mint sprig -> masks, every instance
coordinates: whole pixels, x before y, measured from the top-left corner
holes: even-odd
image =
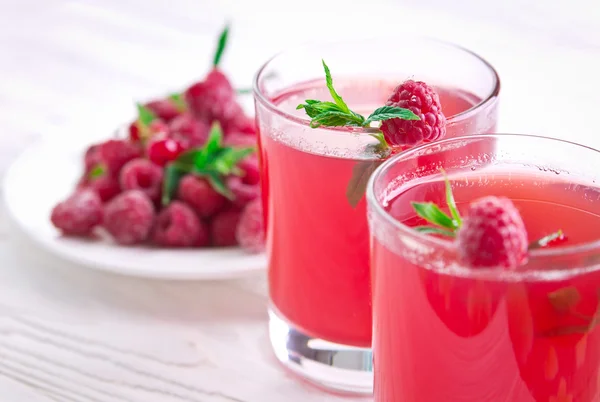
[[[138,122],[143,126],[139,128],[145,127],[143,128],[148,128],[150,124],[157,119],[157,117],[149,108],[144,105],[140,103],[136,104],[138,115]]]
[[[408,120],[421,120],[418,116],[408,109],[391,106],[385,106],[378,108],[366,118],[360,114],[352,111],[334,87],[331,72],[324,60],[322,60],[326,81],[326,85],[333,101],[324,101],[308,99],[304,103],[297,106],[297,110],[303,109],[311,119],[310,126],[315,129],[322,126],[331,127],[371,127],[372,123],[397,118]],[[347,186],[346,195],[351,207],[356,207],[364,195],[369,177],[377,167],[390,153],[390,148],[381,131],[375,130],[369,134],[378,140],[377,151],[378,160],[358,162],[353,169],[352,176]]]
[[[445,185],[445,196],[448,210],[450,214],[445,213],[439,206],[434,203],[430,202],[423,203],[419,202],[412,202],[411,204],[417,215],[432,225],[417,226],[412,228],[419,232],[427,234],[435,234],[444,236],[454,238],[462,225],[462,220],[453,193],[451,184],[444,170],[440,169],[444,177]],[[564,238],[564,234],[561,229],[529,244],[529,250],[543,247],[547,247],[550,243]]]
[[[168,205],[175,195],[181,179],[188,174],[192,174],[207,180],[213,189],[229,199],[233,199],[234,195],[227,186],[225,181],[228,176],[235,175],[239,176],[244,174],[238,165],[240,161],[255,152],[255,148],[251,147],[240,148],[236,147],[222,146],[223,134],[219,122],[214,122],[211,128],[209,136],[204,146],[187,151],[180,155],[177,159],[166,166],[164,175],[162,205]]]
[[[229,34],[229,25],[226,25],[223,30],[219,36],[216,49],[213,60],[212,64],[214,68],[217,68],[219,64],[224,53],[226,47]]]
[[[311,119],[310,124],[312,128],[317,128],[322,126],[333,127],[341,127],[345,126],[358,127],[368,127],[373,122],[397,118],[408,120],[421,120],[418,116],[408,109],[391,106],[384,106],[377,109],[366,118],[350,109],[348,105],[334,88],[333,81],[330,70],[324,60],[321,61],[325,72],[327,89],[328,88],[333,101],[305,100],[305,103],[298,105],[297,109],[304,109],[307,114]]]
[[[182,93],[173,93],[168,96],[168,98],[175,106],[177,110],[181,113],[185,112],[187,109],[187,104],[184,97]]]

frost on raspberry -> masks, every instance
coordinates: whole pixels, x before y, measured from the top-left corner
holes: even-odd
[[[527,262],[529,249],[548,246],[553,239],[563,236],[560,230],[541,239],[529,244],[526,228],[519,211],[510,199],[503,197],[489,196],[474,200],[469,206],[465,217],[461,217],[455,202],[450,182],[444,173],[445,181],[446,204],[450,214],[446,214],[439,206],[431,202],[425,203],[413,202],[412,205],[417,215],[432,225],[416,226],[415,230],[424,233],[454,238],[460,260],[465,265],[472,268],[496,268],[515,269]]]
[[[265,247],[265,234],[263,222],[263,212],[261,199],[255,199],[246,205],[242,213],[236,229],[236,239],[240,246],[250,253],[258,253],[264,251]]]
[[[179,201],[174,201],[158,214],[153,234],[153,242],[157,245],[168,247],[200,247],[208,245],[209,241],[208,229],[189,206]]]

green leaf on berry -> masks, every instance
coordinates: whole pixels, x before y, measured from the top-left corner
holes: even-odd
[[[418,216],[419,216],[428,222],[451,230],[455,230],[455,226],[452,218],[445,213],[435,204],[430,202],[426,203],[413,202],[412,205]]]
[[[98,178],[102,176],[106,173],[106,167],[102,164],[97,164],[92,168],[88,174],[88,178],[92,180]]]
[[[187,105],[185,100],[182,94],[180,93],[173,93],[168,97],[175,106],[177,110],[181,113],[187,110]]]
[[[420,120],[420,117],[408,109],[392,106],[384,106],[377,109],[365,120],[364,125],[366,126],[375,121],[382,121],[395,118],[399,118],[405,120]]]
[[[213,67],[218,67],[225,49],[226,47],[228,37],[229,33],[229,27],[230,26],[226,25],[219,37],[216,50],[213,61]]]
[[[168,204],[176,191],[182,177],[186,174],[193,174],[206,179],[214,190],[232,200],[233,195],[226,185],[226,177],[234,175],[241,175],[242,171],[238,166],[239,162],[255,152],[255,148],[247,147],[242,148],[223,146],[222,141],[223,135],[219,124],[215,122],[211,128],[209,136],[204,146],[187,151],[179,156],[175,161],[167,165],[165,172],[163,195],[163,204]]]
[[[137,103],[138,118],[138,122],[144,127],[148,127],[153,121],[157,119],[157,116],[148,108],[142,104],[141,103]]]

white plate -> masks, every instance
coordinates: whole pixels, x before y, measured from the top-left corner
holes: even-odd
[[[35,242],[54,254],[85,267],[103,270],[131,276],[182,280],[186,279],[205,280],[234,279],[250,275],[265,270],[266,260],[264,254],[253,255],[244,253],[240,248],[204,249],[161,249],[146,247],[131,247],[119,246],[105,241],[77,239],[62,237],[50,222],[49,217],[53,206],[71,193],[82,171],[83,165],[83,153],[90,142],[89,136],[85,142],[63,137],[56,140],[42,140],[25,151],[11,166],[5,178],[4,187],[4,195],[9,217]]]

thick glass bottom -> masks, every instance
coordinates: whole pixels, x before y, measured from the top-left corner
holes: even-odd
[[[280,314],[272,305],[269,310],[269,332],[271,344],[277,358],[284,366],[304,379],[329,391],[340,393],[371,395],[373,391],[372,354],[370,348],[361,348],[328,342],[308,335],[297,329]]]

